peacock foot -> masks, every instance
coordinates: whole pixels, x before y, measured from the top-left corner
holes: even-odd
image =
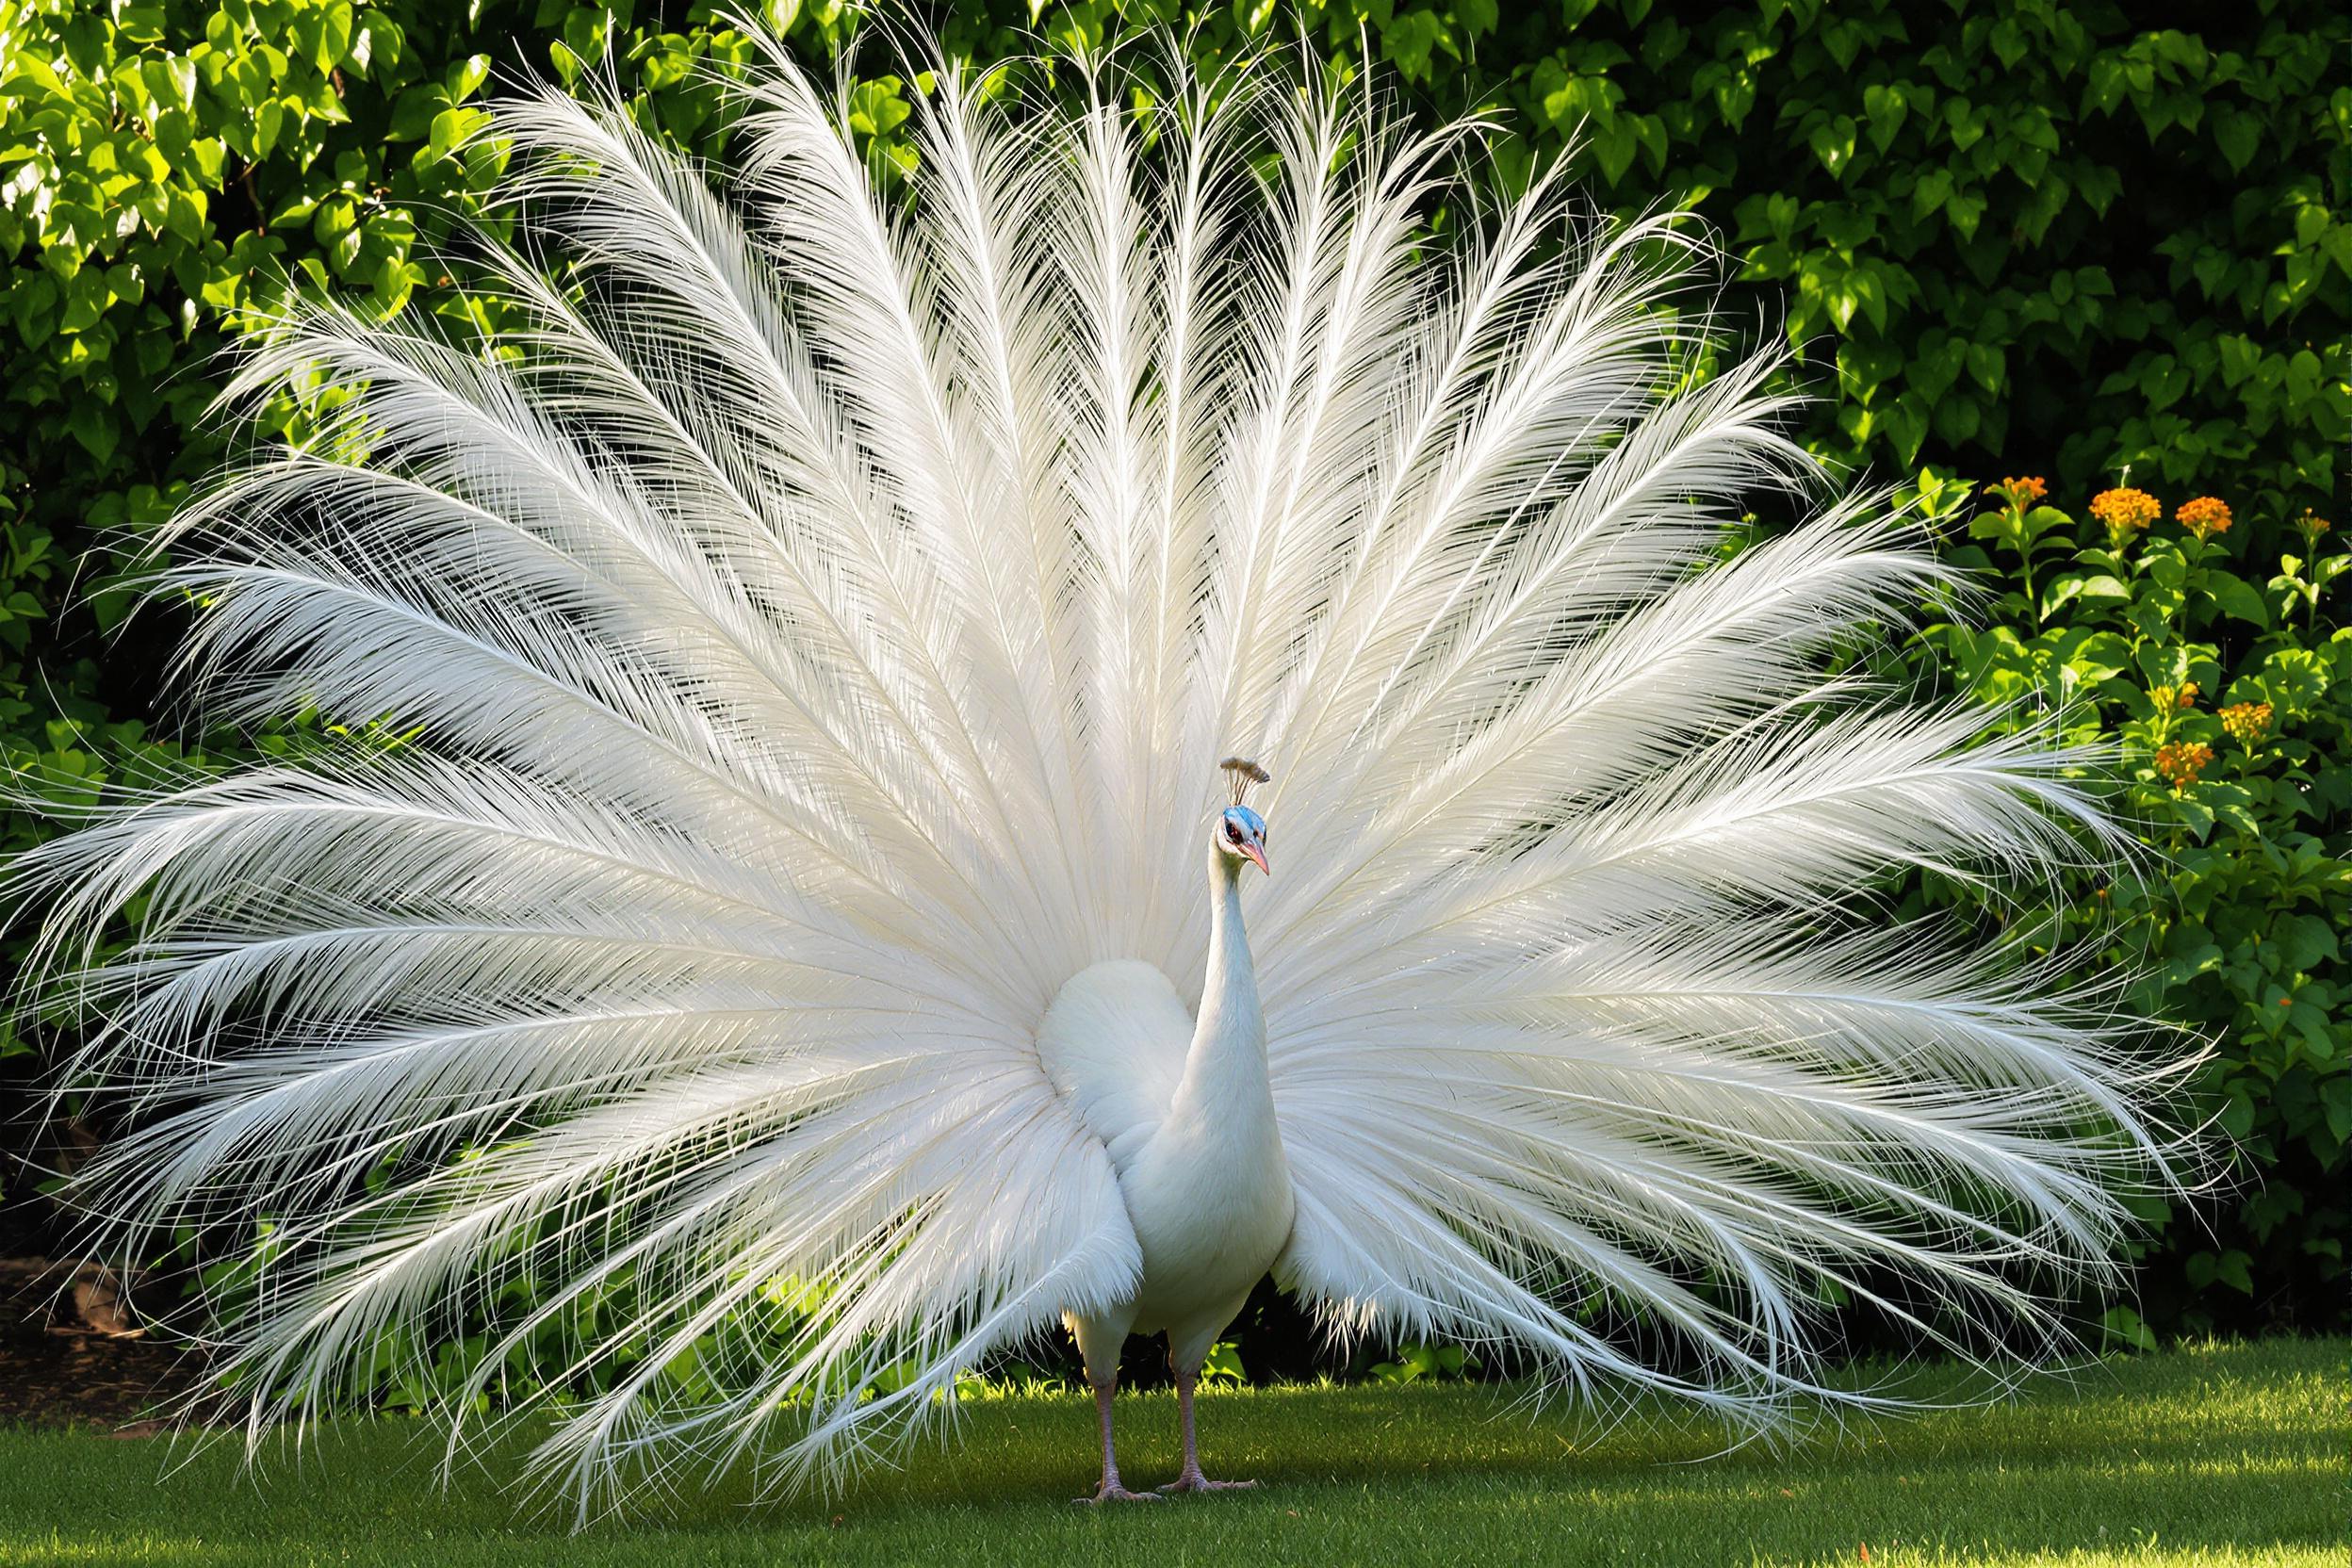
[[[1197,1494],[1256,1489],[1258,1483],[1255,1479],[1234,1480],[1212,1480],[1195,1471],[1180,1477],[1177,1480],[1158,1488],[1159,1494]]]
[[[1092,1495],[1083,1495],[1072,1499],[1074,1504],[1089,1506],[1106,1503],[1122,1502],[1158,1501],[1164,1499],[1156,1493],[1150,1492],[1140,1493],[1130,1491],[1116,1482],[1104,1481]]]

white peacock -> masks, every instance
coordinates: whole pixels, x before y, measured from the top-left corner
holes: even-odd
[[[2067,1288],[2112,1278],[2130,1191],[2175,1160],[2149,1111],[2170,1063],[2123,1050],[2105,1009],[1961,928],[1880,922],[1870,896],[1894,873],[2027,876],[2113,840],[2070,778],[2083,760],[1983,710],[1907,702],[1822,658],[1903,614],[1943,574],[1881,497],[1806,501],[1802,523],[1720,560],[1753,487],[1824,488],[1777,426],[1779,352],[1742,352],[1712,314],[1707,248],[1674,217],[1613,225],[1580,212],[1550,173],[1508,196],[1478,171],[1474,125],[1429,133],[1282,53],[1195,75],[1173,42],[988,79],[931,58],[902,190],[863,155],[846,106],[763,39],[727,170],[705,171],[641,133],[620,102],[529,93],[498,108],[513,246],[482,239],[502,325],[492,344],[306,304],[241,366],[234,397],[309,399],[318,436],[229,476],[178,519],[161,585],[198,607],[187,676],[232,721],[300,710],[403,736],[112,798],[14,874],[56,900],[40,967],[89,1015],[74,1078],[139,1119],[77,1184],[126,1252],[178,1226],[270,1219],[266,1264],[211,1307],[256,1419],[323,1410],[372,1357],[529,1282],[449,1400],[453,1436],[511,1356],[566,1332],[596,1392],[565,1407],[539,1462],[587,1501],[631,1471],[764,1453],[788,1487],[953,1409],[957,1375],[1068,1321],[1102,1406],[1102,1498],[1126,1498],[1110,1437],[1120,1342],[1167,1330],[1196,1489],[1191,1395],[1204,1354],[1266,1271],[1340,1333],[1452,1338],[1581,1389],[1665,1390],[1746,1418],[1815,1396],[1823,1298],[1874,1301],[1926,1343],[2035,1356],[2058,1342]],[[135,906],[137,942],[102,955],[94,934]]]

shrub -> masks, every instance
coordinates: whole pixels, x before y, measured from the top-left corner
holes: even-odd
[[[2191,497],[2163,524],[2154,496],[2119,484],[2091,498],[2092,525],[2040,501],[2041,480],[1990,485],[1953,558],[2013,584],[1984,621],[1933,624],[1921,639],[1939,666],[1985,701],[2058,709],[2074,742],[2119,748],[2126,783],[2120,805],[2153,851],[2144,869],[2081,888],[2070,908],[2047,912],[2072,934],[2100,933],[2113,962],[2148,969],[2130,1003],[2205,1039],[2214,1051],[2192,1102],[2239,1143],[2240,1161],[2210,1237],[2192,1217],[2151,1206],[2164,1240],[2143,1272],[2143,1311],[2166,1328],[2335,1320],[2352,1214],[2344,1194],[2352,1168],[2352,1054],[2347,1053],[2344,933],[2352,931],[2352,629],[2330,619],[2352,553],[2315,513],[2250,531],[2220,497]],[[2294,537],[2295,549],[2273,554],[2246,547],[2248,534]],[[2135,1315],[2110,1318],[2127,1338],[2142,1338]]]

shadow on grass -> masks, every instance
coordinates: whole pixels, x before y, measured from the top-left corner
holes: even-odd
[[[896,1470],[869,1471],[836,1498],[759,1503],[746,1473],[677,1499],[635,1498],[633,1514],[570,1536],[570,1512],[531,1507],[498,1480],[517,1469],[524,1445],[500,1447],[439,1489],[437,1434],[412,1422],[351,1423],[306,1453],[266,1447],[259,1477],[240,1479],[238,1449],[113,1442],[80,1434],[0,1432],[0,1470],[25,1486],[0,1499],[0,1562],[134,1560],[177,1563],[333,1560],[531,1563],[1004,1560],[1411,1560],[1479,1568],[1475,1557],[1601,1562],[1853,1561],[1861,1544],[1881,1562],[1921,1554],[1994,1560],[2071,1550],[2125,1561],[2317,1561],[2338,1545],[2345,1459],[2340,1344],[2278,1342],[2135,1360],[1997,1407],[1849,1423],[1789,1444],[1734,1448],[1707,1422],[1645,1407],[1614,1424],[1560,1408],[1531,1414],[1496,1390],[1461,1387],[1281,1389],[1203,1399],[1203,1456],[1214,1473],[1256,1476],[1260,1493],[1094,1511],[1065,1501],[1092,1480],[1092,1409],[1076,1396],[994,1398],[968,1407],[954,1443],[919,1445]],[[1174,1400],[1159,1394],[1120,1401],[1121,1466],[1137,1484],[1171,1477],[1176,1457]]]

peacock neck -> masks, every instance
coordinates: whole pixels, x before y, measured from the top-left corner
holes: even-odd
[[[1176,1104],[1224,1113],[1270,1104],[1266,1058],[1264,1019],[1241,907],[1240,884],[1242,862],[1212,846],[1209,872],[1212,927],[1205,983],[1194,1035]]]

